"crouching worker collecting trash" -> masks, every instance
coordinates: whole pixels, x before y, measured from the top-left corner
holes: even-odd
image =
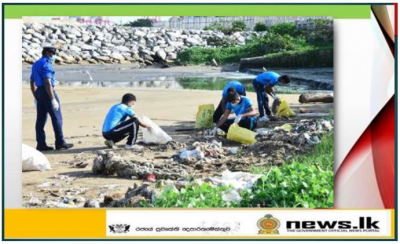
[[[261,74],[256,77],[253,81],[253,86],[257,94],[257,98],[259,111],[259,122],[265,122],[269,121],[269,116],[271,116],[271,111],[269,107],[269,103],[267,94],[271,96],[274,99],[280,99],[275,95],[273,87],[279,83],[286,84],[290,83],[290,78],[286,75],[280,75],[275,72],[269,71]]]
[[[213,122],[217,124],[221,117],[224,113],[226,109],[226,105],[227,101],[228,91],[230,88],[234,88],[238,94],[242,96],[246,96],[245,86],[241,83],[238,81],[230,81],[224,88],[222,94],[222,98],[217,108],[214,113],[213,118]]]
[[[227,98],[226,109],[222,117],[214,129],[215,130],[219,128],[228,133],[229,128],[233,123],[237,123],[241,127],[253,130],[256,128],[257,122],[256,116],[256,112],[252,105],[253,105],[252,101],[247,97],[239,95],[234,88],[229,88],[228,91]],[[232,109],[235,114],[236,118],[232,119],[228,119]]]
[[[105,143],[107,147],[111,148],[115,148],[115,143],[120,141],[127,137],[128,137],[125,149],[135,149],[137,137],[139,129],[139,125],[150,130],[150,126],[143,122],[135,116],[135,112],[132,108],[136,101],[136,97],[132,94],[128,93],[122,97],[122,102],[111,107],[105,119],[102,130],[103,137],[106,139]]]

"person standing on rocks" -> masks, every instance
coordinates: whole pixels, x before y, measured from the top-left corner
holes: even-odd
[[[249,97],[239,95],[237,91],[232,87],[227,90],[227,100],[226,109],[223,115],[217,124],[216,127],[221,129],[226,132],[228,132],[229,128],[233,123],[237,123],[241,127],[253,130],[256,128],[257,124],[256,112],[253,107],[253,103]],[[232,109],[236,116],[236,119],[228,119]]]
[[[242,96],[246,96],[246,92],[245,87],[243,84],[238,81],[230,81],[224,88],[222,94],[222,98],[217,108],[214,113],[213,117],[213,121],[215,124],[219,121],[221,117],[224,113],[226,109],[227,98],[228,94],[228,89],[233,88],[238,94]]]
[[[135,113],[132,107],[136,101],[136,97],[130,93],[126,93],[122,98],[121,103],[116,104],[110,108],[109,112],[106,116],[102,129],[102,136],[106,139],[105,143],[107,147],[112,148],[116,148],[115,143],[120,141],[127,137],[128,137],[125,149],[136,149],[137,147],[136,142],[139,129],[139,125],[150,130],[150,126],[146,124],[139,120],[139,118],[135,117]]]
[[[54,56],[57,50],[53,47],[44,47],[42,53],[42,57],[33,64],[30,79],[30,87],[35,100],[37,112],[36,128],[36,137],[37,145],[36,149],[40,151],[45,151],[54,150],[54,148],[47,145],[46,142],[46,137],[44,129],[47,119],[47,115],[50,114],[55,135],[55,146],[56,150],[73,148],[73,144],[67,143],[64,139],[62,127],[63,123],[59,97],[58,96],[55,90],[55,72],[53,68]]]
[[[253,86],[257,94],[257,98],[259,111],[259,122],[265,122],[269,121],[269,116],[271,116],[271,111],[269,107],[269,101],[267,95],[270,95],[274,100],[279,98],[275,95],[273,87],[279,83],[286,84],[290,83],[290,78],[286,75],[280,75],[277,73],[272,71],[268,71],[261,74],[256,77],[253,81]]]

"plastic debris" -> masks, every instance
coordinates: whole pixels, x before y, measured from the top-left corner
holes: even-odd
[[[222,199],[227,202],[232,202],[239,203],[241,200],[240,194],[236,191],[232,189],[229,189],[222,193]]]

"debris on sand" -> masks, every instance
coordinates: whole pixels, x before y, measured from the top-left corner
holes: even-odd
[[[111,151],[108,152],[104,151],[98,151],[98,156],[94,159],[92,171],[96,174],[111,175],[116,175],[122,178],[130,178],[134,177],[137,179],[146,179],[149,175],[154,174],[156,178],[165,179],[175,179],[186,176],[188,174],[184,167],[180,167],[177,163],[173,164],[155,164],[149,161],[139,161],[132,158],[122,158],[118,155]]]
[[[148,202],[146,203],[154,202],[155,196],[157,193],[155,189],[151,185],[147,183],[143,183],[141,186],[137,186],[137,184],[134,184],[133,188],[128,188],[128,189],[124,196],[118,195],[109,196],[105,196],[102,204],[101,202],[101,206],[106,207],[140,207],[141,202]]]

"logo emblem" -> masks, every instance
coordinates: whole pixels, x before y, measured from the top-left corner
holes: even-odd
[[[110,232],[115,233],[125,233],[129,232],[130,225],[124,224],[118,224],[114,225],[109,225]]]
[[[271,214],[267,214],[257,222],[257,225],[260,230],[259,230],[258,234],[279,234],[278,228],[280,227],[280,221],[272,216]]]

